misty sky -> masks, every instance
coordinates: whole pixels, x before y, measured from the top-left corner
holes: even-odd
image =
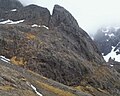
[[[56,4],[58,4],[62,6],[68,10],[77,20],[79,24],[79,26],[83,28],[83,29],[89,33],[93,33],[97,31],[97,29],[101,27],[102,26],[120,26],[120,0],[20,0],[22,3],[26,5],[31,4],[36,4],[43,7],[47,7],[51,12],[52,13],[53,6]]]

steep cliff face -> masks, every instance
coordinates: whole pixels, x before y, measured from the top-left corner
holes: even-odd
[[[55,5],[53,10],[53,14],[51,16],[49,11],[45,8],[40,7],[35,5],[30,5],[25,7],[21,8],[16,11],[12,12],[8,12],[2,19],[3,19],[0,23],[0,55],[2,55],[8,58],[9,58],[11,63],[15,64],[38,73],[44,76],[69,86],[82,86],[81,90],[89,93],[95,96],[112,96],[109,94],[115,94],[119,96],[120,92],[119,87],[120,89],[120,77],[119,73],[118,73],[112,69],[108,68],[107,66],[103,65],[105,62],[101,54],[94,43],[85,31],[81,28],[79,26],[77,22],[73,16],[65,9],[59,5]],[[7,19],[11,19],[9,21],[9,23]]]
[[[51,17],[52,19],[50,21],[50,25],[54,25],[52,26],[57,27],[57,30],[61,32],[60,33],[66,36],[70,39],[72,40],[72,42],[77,49],[74,49],[78,51],[77,54],[78,54],[82,57],[91,61],[93,61],[98,60],[96,61],[97,63],[104,62],[103,58],[102,58],[101,54],[96,47],[96,45],[94,43],[85,31],[81,28],[79,26],[77,22],[73,16],[65,9],[62,7],[58,5],[55,5],[53,11],[52,17]]]

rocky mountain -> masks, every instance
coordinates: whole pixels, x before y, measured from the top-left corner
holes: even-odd
[[[28,5],[28,6],[16,8],[16,10],[13,9],[7,10],[7,14],[3,9],[0,9],[1,16],[0,19],[0,51],[1,59],[5,64],[0,63],[0,66],[4,68],[4,65],[7,65],[8,70],[12,71],[14,67],[17,68],[14,72],[20,74],[30,82],[38,89],[41,89],[40,93],[44,96],[48,96],[48,94],[52,96],[120,96],[120,74],[115,70],[109,66],[107,64],[103,58],[99,50],[95,44],[86,32],[80,27],[75,19],[67,10],[62,7],[58,5],[54,5],[52,16],[48,9],[35,5]],[[49,84],[39,83],[40,78],[36,84],[35,79],[39,74],[39,77],[50,78],[46,80],[53,79]],[[35,94],[31,91],[31,87],[25,84],[24,90],[29,89],[26,96],[28,96],[29,92]],[[8,90],[4,90],[3,91],[1,87],[2,92],[2,96],[4,96]],[[31,75],[27,70],[31,70],[31,72],[38,75]],[[16,88],[21,92],[22,88],[24,88],[20,86]],[[9,92],[8,96],[9,96],[15,92],[14,90]],[[25,96],[20,93],[16,93],[16,96]],[[18,78],[15,76],[12,77],[16,80],[14,82],[17,82]],[[7,76],[11,75],[6,72]],[[46,79],[42,79],[42,82]],[[15,84],[19,86],[19,84],[15,83]],[[22,84],[24,82],[20,81]],[[38,93],[35,90],[33,91]],[[17,2],[19,1],[13,0]],[[2,79],[2,75],[0,75],[1,77]],[[66,92],[64,95],[64,91]],[[12,0],[8,0],[11,1],[12,3]],[[18,70],[25,70],[21,71]],[[6,84],[5,87],[6,89]],[[10,87],[12,86],[7,86]],[[30,95],[33,96],[35,95]]]
[[[99,29],[97,33],[94,37],[94,41],[97,43],[98,47],[103,54],[104,57],[107,62],[111,56],[112,59],[116,59],[115,60],[120,62],[120,28],[118,27],[106,27],[104,28]]]

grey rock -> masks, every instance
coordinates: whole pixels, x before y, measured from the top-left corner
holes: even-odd
[[[18,9],[24,6],[17,0],[0,0],[0,9],[5,10],[3,11],[8,11],[14,9]]]
[[[61,6],[57,5],[55,5],[53,11],[50,23],[51,23],[51,27],[54,26],[52,27],[56,27],[63,23],[64,24],[67,26],[76,27],[74,28],[79,27],[77,22],[73,16],[65,9]]]
[[[46,8],[41,7],[36,5],[29,5],[27,6],[26,6],[20,9],[15,12],[9,12],[9,13],[5,15],[4,19],[10,19],[14,21],[21,20],[25,20],[24,24],[25,23],[30,24],[35,24],[48,26],[50,18],[50,13],[48,9]]]

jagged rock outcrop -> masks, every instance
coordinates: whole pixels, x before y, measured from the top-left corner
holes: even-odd
[[[17,0],[0,0],[0,21],[1,21],[6,17],[4,16],[13,10],[13,9],[16,10],[22,8],[24,6]],[[13,15],[14,15],[14,14],[13,13]]]
[[[18,9],[24,6],[17,0],[0,0],[0,9],[4,10],[5,11],[9,11],[13,9]]]
[[[103,58],[101,58],[101,52],[100,54],[99,50],[97,50],[96,46],[89,36],[88,35],[82,28],[80,28],[77,22],[73,16],[65,9],[62,7],[58,5],[55,5],[53,11],[52,17],[50,18],[52,18],[50,22],[50,24],[57,28],[58,31],[66,36],[70,37],[68,38],[72,40],[72,44],[73,42],[75,47],[76,46],[77,49],[75,50],[79,51],[78,54],[82,56],[81,57],[85,58],[92,61],[97,60],[97,62],[104,62]],[[88,51],[89,49],[89,53]]]
[[[67,26],[73,27],[74,28],[78,28],[79,27],[77,22],[73,16],[65,9],[62,7],[58,5],[55,5],[53,11],[50,23],[50,26],[57,27],[61,25],[62,23],[66,25]]]
[[[26,69],[28,69],[38,73],[46,77],[67,85],[72,86],[82,86],[81,90],[86,92],[86,91],[94,96],[110,96],[114,95],[119,96],[120,92],[119,87],[120,89],[120,75],[113,69],[110,70],[110,68],[102,64],[106,64],[101,54],[96,46],[92,40],[85,31],[81,28],[79,26],[77,22],[74,18],[67,10],[62,7],[58,5],[55,5],[53,10],[53,14],[51,16],[49,11],[45,8],[40,7],[35,5],[31,5],[18,9],[14,12],[9,12],[5,15],[3,19],[10,19],[14,21],[23,19],[26,20],[22,23],[18,24],[6,24],[0,25],[0,55],[2,55],[10,59],[12,63],[20,66]],[[36,25],[33,24],[38,24]]]
[[[24,23],[31,24],[36,24],[48,26],[49,24],[50,17],[50,13],[48,9],[46,8],[41,7],[36,5],[29,5],[27,6],[26,6],[14,12],[15,11],[11,11],[7,13],[4,17],[4,19],[9,19],[14,21],[23,20],[24,20]]]

